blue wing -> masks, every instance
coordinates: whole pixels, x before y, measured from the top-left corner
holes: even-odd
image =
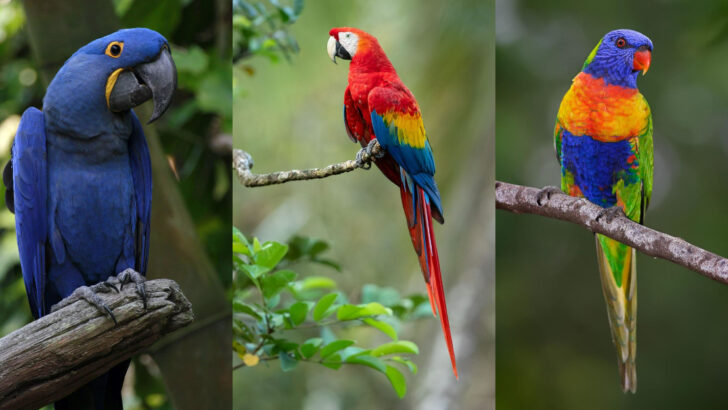
[[[136,256],[135,269],[144,276],[146,274],[149,251],[150,237],[151,204],[152,196],[152,174],[150,156],[146,140],[140,122],[132,110],[133,130],[129,142],[130,162],[135,194],[137,222],[136,227]]]
[[[380,115],[375,110],[371,114],[372,125],[375,135],[380,144],[395,160],[420,188],[424,190],[428,198],[435,207],[441,219],[443,214],[439,190],[434,179],[435,165],[431,147],[424,136],[414,136],[410,141],[421,137],[423,147],[419,148],[409,145],[407,139],[403,140],[399,135],[413,132],[408,129],[399,129],[395,121],[388,122]]]
[[[44,315],[48,312],[44,300],[46,276],[45,251],[48,231],[47,200],[47,172],[46,141],[43,112],[31,107],[24,112],[19,125],[13,145],[10,162],[4,173],[12,175],[11,185],[8,177],[4,178],[7,189],[5,197],[13,199],[6,202],[10,210],[15,213],[17,238],[21,267],[31,311],[36,318]]]

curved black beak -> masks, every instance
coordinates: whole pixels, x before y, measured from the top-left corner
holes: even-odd
[[[118,76],[108,97],[109,108],[116,113],[131,109],[152,98],[154,102],[154,109],[148,124],[159,118],[168,108],[177,85],[177,73],[175,65],[168,48],[164,46],[155,60],[122,71]]]

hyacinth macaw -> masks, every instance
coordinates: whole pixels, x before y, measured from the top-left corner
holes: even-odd
[[[444,223],[440,194],[434,179],[435,165],[431,148],[427,138],[418,105],[412,93],[402,82],[375,37],[359,29],[347,27],[330,29],[327,50],[330,58],[336,63],[336,57],[352,61],[349,68],[348,85],[344,95],[344,121],[348,136],[363,147],[368,147],[375,138],[386,152],[383,157],[377,159],[375,163],[385,176],[400,188],[401,198],[411,239],[417,254],[434,314],[439,315],[454,373],[457,378],[457,371],[432,220]]]
[[[620,209],[633,221],[643,223],[645,211],[650,201],[653,179],[653,129],[650,109],[644,96],[638,91],[636,81],[640,72],[646,73],[650,65],[653,45],[649,38],[635,31],[622,29],[607,33],[589,55],[562,101],[558,113],[555,129],[555,150],[561,166],[561,189],[572,196],[583,197],[604,208]],[[612,337],[617,350],[623,391],[636,392],[636,315],[637,307],[636,284],[636,255],[635,250],[603,235],[596,234],[597,256],[604,297],[606,302]]]
[[[132,108],[151,98],[155,104],[150,123],[162,115],[169,105],[176,86],[176,70],[165,37],[150,29],[136,28],[121,30],[93,41],[78,50],[65,62],[49,85],[43,101],[43,111],[31,107],[24,112],[12,147],[11,158],[3,173],[7,206],[15,215],[21,268],[32,313],[36,318],[49,314],[51,306],[75,292],[116,319],[111,311],[89,287],[117,274],[135,282],[143,299],[143,276],[146,272],[149,245],[152,185],[150,157],[142,127]],[[55,409],[122,409],[121,388],[129,361],[125,361],[57,403]]]

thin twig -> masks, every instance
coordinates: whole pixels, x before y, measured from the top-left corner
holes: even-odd
[[[593,232],[603,234],[632,247],[647,255],[667,260],[712,279],[728,285],[728,259],[693,245],[682,239],[652,229],[631,220],[622,214],[606,213],[605,209],[584,199],[572,197],[560,192],[556,188],[542,189],[517,185],[496,181],[495,187],[496,195],[496,208],[516,213],[528,213],[575,223]]]
[[[291,181],[318,179],[327,177],[352,171],[359,168],[368,169],[373,161],[383,155],[385,151],[376,140],[372,140],[369,146],[360,150],[357,154],[357,160],[349,160],[329,165],[322,168],[314,168],[302,170],[296,170],[282,171],[264,174],[255,174],[250,171],[254,164],[252,157],[247,152],[237,149],[233,149],[233,168],[236,172],[242,184],[248,187],[258,187],[284,183]]]

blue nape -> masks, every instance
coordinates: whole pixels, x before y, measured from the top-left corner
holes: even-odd
[[[575,184],[579,187],[586,198],[592,202],[603,207],[610,207],[616,204],[617,199],[612,189],[619,179],[624,179],[626,185],[639,182],[636,172],[625,172],[625,170],[637,169],[638,163],[636,157],[631,164],[627,161],[634,154],[629,139],[616,142],[603,142],[595,140],[588,136],[575,136],[564,129],[562,137],[562,174],[567,171],[573,174]]]

